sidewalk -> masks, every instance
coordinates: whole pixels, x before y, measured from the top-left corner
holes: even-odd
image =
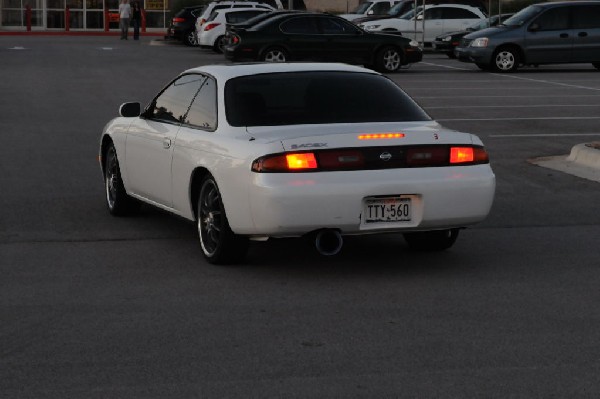
[[[60,30],[54,30],[50,31],[46,30],[35,30],[29,31],[21,30],[17,31],[7,30],[0,30],[0,36],[120,36],[120,30],[102,31],[92,31],[72,30],[68,31]],[[166,29],[158,30],[153,29],[152,31],[140,32],[140,36],[145,36],[164,37],[166,34]],[[133,35],[132,29],[130,29],[130,35]]]

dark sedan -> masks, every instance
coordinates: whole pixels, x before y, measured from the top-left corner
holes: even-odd
[[[166,38],[180,40],[185,44],[191,46],[197,46],[197,39],[195,31],[195,22],[197,17],[202,14],[202,13],[206,6],[195,6],[191,7],[185,7],[178,12],[172,19],[171,24],[167,31]]]
[[[237,26],[233,25],[228,27],[229,44],[225,48],[225,56],[231,61],[256,61],[279,62],[306,60],[340,62],[363,65],[385,72],[395,72],[403,66],[422,60],[422,51],[416,42],[396,34],[368,33],[345,19],[333,15],[318,13],[283,13],[249,26]]]
[[[468,34],[492,26],[496,26],[513,15],[514,14],[499,14],[501,15],[496,15],[484,20],[479,21],[466,29],[465,31],[450,32],[436,37],[432,44],[433,48],[436,52],[441,52],[446,53],[449,58],[456,58],[454,54],[454,48],[457,47],[463,37]]]

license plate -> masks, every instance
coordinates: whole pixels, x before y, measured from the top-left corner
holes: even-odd
[[[364,206],[363,213],[365,223],[396,222],[399,221],[411,221],[411,198],[407,197],[385,197],[383,198],[366,198],[364,201]]]

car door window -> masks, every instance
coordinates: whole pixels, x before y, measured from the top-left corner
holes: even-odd
[[[289,34],[319,34],[315,18],[309,17],[296,17],[290,19],[286,21],[281,24],[281,32]]]
[[[192,99],[199,89],[203,79],[196,75],[184,75],[174,81],[155,98],[149,111],[149,118],[171,123],[179,123],[184,121]]]
[[[442,19],[442,9],[440,8],[435,8],[433,9],[428,9],[426,10],[424,15],[426,20],[435,20]]]
[[[443,14],[442,19],[478,19],[479,17],[474,13],[469,10],[464,9],[460,8],[443,8]]]
[[[322,34],[352,35],[355,34],[359,31],[355,26],[342,20],[335,18],[331,18],[323,17],[318,19]]]
[[[387,2],[382,2],[374,4],[371,10],[373,15],[382,15],[387,14],[390,8],[390,4]]]
[[[539,16],[533,23],[538,25],[538,31],[563,30],[569,28],[569,7],[556,7],[548,10]]]
[[[573,27],[576,29],[600,29],[600,5],[582,5],[573,7]]]
[[[255,16],[265,13],[265,11],[259,10],[255,11],[242,11],[230,13],[226,14],[225,16],[227,23],[235,23],[244,22],[249,19]]]
[[[202,82],[192,101],[184,121],[186,124],[208,130],[215,130],[217,126],[217,88],[215,80],[209,77],[203,77]]]

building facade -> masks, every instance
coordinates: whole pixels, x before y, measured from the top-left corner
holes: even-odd
[[[23,30],[28,24],[29,18],[32,30],[74,30],[89,31],[118,30],[118,19],[117,15],[119,0],[0,0],[0,30]],[[139,2],[144,12],[146,28],[166,29],[169,24],[170,12],[168,0],[134,0]],[[359,0],[304,0],[308,10],[334,12],[347,12],[358,5]]]

